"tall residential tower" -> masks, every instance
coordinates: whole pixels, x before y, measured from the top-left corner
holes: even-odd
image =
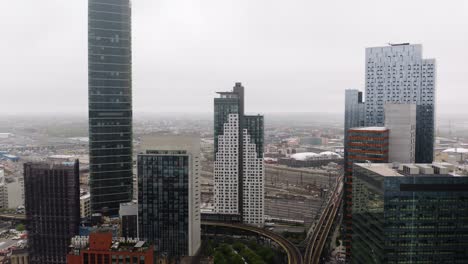
[[[131,27],[131,9],[129,0],[88,0],[88,62],[89,102],[89,125],[90,187],[92,211],[113,215],[118,215],[120,203],[130,202],[132,198],[132,106]]]
[[[422,45],[411,45],[407,43],[401,44],[394,44],[384,47],[366,48],[366,126],[383,126],[385,123],[385,114],[384,107],[386,103],[411,104],[416,104],[416,144],[415,161],[418,163],[430,163],[433,161],[434,149],[434,127],[436,66],[435,59],[423,59],[422,54]]]
[[[214,131],[215,151],[214,174],[214,200],[215,212],[219,214],[239,215],[244,223],[258,225],[263,225],[264,221],[264,171],[263,156],[264,122],[263,116],[249,116],[244,114],[244,88],[240,83],[236,83],[232,92],[219,92],[220,97],[214,99]]]

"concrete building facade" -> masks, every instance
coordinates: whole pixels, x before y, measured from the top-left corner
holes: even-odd
[[[385,126],[390,130],[389,137],[389,162],[410,163],[415,163],[416,121],[416,104],[385,104],[384,108],[385,112]]]
[[[263,116],[249,116],[244,114],[244,88],[241,83],[236,83],[232,92],[219,92],[220,97],[214,99],[214,139],[215,143],[214,154],[214,213],[239,216],[244,223],[263,226],[264,220],[264,168],[263,159],[264,121]]]
[[[366,126],[383,126],[385,123],[385,114],[384,107],[387,103],[410,104],[416,104],[417,108],[416,145],[415,161],[418,163],[432,163],[434,154],[435,108],[436,64],[434,59],[424,59],[422,56],[422,45],[411,45],[407,43],[401,44],[394,44],[384,47],[374,47],[366,49],[366,85],[365,98]]]

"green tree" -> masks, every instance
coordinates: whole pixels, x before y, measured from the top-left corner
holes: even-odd
[[[22,231],[26,230],[25,229],[25,226],[23,224],[19,224],[16,226],[16,230],[21,232]]]
[[[240,255],[236,254],[231,258],[229,263],[232,264],[244,264],[244,261]]]
[[[214,263],[217,264],[228,264],[228,263],[225,258],[222,252],[218,251],[217,250],[214,254]]]

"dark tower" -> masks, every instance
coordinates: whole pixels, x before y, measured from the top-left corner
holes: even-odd
[[[30,264],[65,264],[69,246],[72,237],[78,234],[80,214],[79,165],[78,161],[71,163],[52,164],[44,163],[24,163],[25,204],[28,236],[28,241],[30,248]]]
[[[88,59],[89,105],[90,188],[91,198],[92,213],[98,212],[111,215],[118,215],[119,204],[131,201],[132,197],[132,170],[133,166],[132,159],[132,105],[131,32],[131,9],[129,0],[89,0],[88,13]]]

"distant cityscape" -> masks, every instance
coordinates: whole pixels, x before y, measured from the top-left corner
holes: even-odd
[[[249,97],[249,84],[234,79],[231,87],[222,87],[213,93],[211,113],[164,114],[134,113],[132,98],[132,14],[130,0],[88,0],[88,116],[71,115],[43,116],[0,116],[0,264],[114,264],[212,263],[216,264],[403,263],[468,263],[468,121],[463,116],[436,116],[437,60],[422,57],[423,44],[393,43],[385,46],[365,48],[365,87],[343,87],[344,113],[249,113],[244,100]]]

